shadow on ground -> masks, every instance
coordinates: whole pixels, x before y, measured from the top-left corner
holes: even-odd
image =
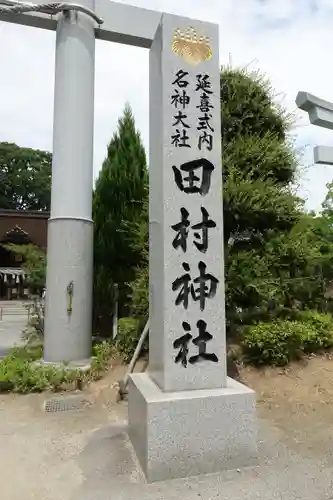
[[[126,434],[126,426],[109,426],[95,432],[78,458],[78,462],[84,475],[83,483],[70,500],[192,500],[196,499],[215,500],[256,500],[260,499],[307,500],[327,500],[333,496],[332,481],[333,469],[315,461],[302,458],[280,442],[277,429],[270,429],[265,422],[261,422],[261,441],[258,465],[238,471],[226,471],[222,473],[158,483],[147,485],[139,468]]]

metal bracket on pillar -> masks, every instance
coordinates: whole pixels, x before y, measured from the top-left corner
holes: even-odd
[[[309,93],[302,91],[297,93],[296,104],[298,108],[308,113],[311,124],[322,127],[326,129],[333,130],[333,103],[319,98]],[[314,160],[315,164],[333,165],[333,147],[325,146],[316,146],[314,149]]]
[[[103,24],[104,20],[97,16],[95,12],[87,7],[86,6],[74,3],[62,2],[56,2],[41,4],[32,3],[15,0],[0,0],[0,13],[7,14],[26,14],[34,12],[46,14],[52,16],[58,13],[62,12],[67,14],[71,11],[75,11],[76,13],[81,12],[93,18],[96,22],[99,25]]]
[[[74,288],[74,284],[71,280],[67,287],[68,304],[67,309],[68,315],[71,315],[72,311],[72,303]]]

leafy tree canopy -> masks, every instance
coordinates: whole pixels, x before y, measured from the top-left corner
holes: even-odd
[[[234,70],[228,67],[221,70],[221,97],[223,156],[224,202],[224,229],[226,242],[240,243],[243,248],[245,239],[248,246],[255,244],[273,231],[286,231],[298,220],[302,207],[302,202],[293,195],[292,186],[297,171],[298,159],[294,148],[288,139],[288,130],[292,119],[275,103],[273,92],[268,81],[257,73],[250,74],[243,70]]]
[[[52,156],[49,152],[20,147],[13,143],[0,142],[0,208],[4,209],[27,210],[41,210],[48,211],[50,206],[51,168]]]
[[[295,195],[293,186],[298,172],[298,154],[288,135],[292,119],[276,102],[269,82],[259,74],[226,67],[221,70],[221,87],[223,192],[226,290],[226,309],[229,332],[240,326],[282,315],[292,314],[295,309],[323,301],[323,275],[329,267],[330,253],[323,255],[325,237],[314,234],[319,221],[314,224],[313,217],[304,214],[303,201]],[[137,224],[137,240],[141,241],[141,252],[147,263],[139,269],[132,284],[134,315],[148,317],[148,298],[147,294],[148,278],[147,265],[148,213],[143,211],[142,218]]]

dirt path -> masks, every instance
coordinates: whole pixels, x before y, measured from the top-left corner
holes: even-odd
[[[127,407],[125,403],[116,404],[118,399],[117,381],[125,374],[126,368],[116,362],[105,379],[93,384],[83,392],[90,404],[82,410],[52,413],[43,412],[43,404],[48,395],[43,394],[24,396],[12,395],[0,396],[0,458],[1,498],[9,500],[112,500],[193,500],[201,497],[207,500],[261,500],[327,500],[333,498],[332,469],[333,363],[329,358],[315,358],[302,365],[294,365],[287,371],[268,369],[260,371],[246,368],[240,371],[242,379],[258,392],[258,413],[266,430],[262,434],[261,453],[258,467],[197,478],[153,485],[145,484],[124,432],[127,415]]]
[[[316,357],[291,365],[287,370],[267,368],[258,371],[251,368],[244,368],[239,372],[243,381],[257,392],[257,404],[259,416],[269,421],[275,426],[282,430],[287,443],[294,447],[304,455],[322,457],[329,463],[333,463],[332,457],[333,427],[333,360],[328,356],[323,357]]]
[[[109,475],[109,471],[117,467],[116,461],[119,457],[110,455],[109,444],[109,426],[123,425],[127,416],[126,404],[117,404],[118,396],[117,383],[125,374],[127,368],[116,362],[108,375],[102,380],[93,384],[82,393],[89,404],[81,410],[50,413],[45,412],[43,408],[45,400],[62,396],[58,394],[0,395],[0,479],[1,489],[0,498],[4,500],[70,500],[86,478],[92,476],[97,481]],[[143,368],[141,363],[137,369]]]

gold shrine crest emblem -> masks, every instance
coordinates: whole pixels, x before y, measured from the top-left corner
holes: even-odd
[[[211,43],[209,37],[203,35],[199,35],[194,27],[189,27],[184,31],[182,31],[178,28],[175,30],[172,43],[172,50],[174,54],[184,59],[188,63],[195,66],[204,61],[212,60],[212,52]]]

